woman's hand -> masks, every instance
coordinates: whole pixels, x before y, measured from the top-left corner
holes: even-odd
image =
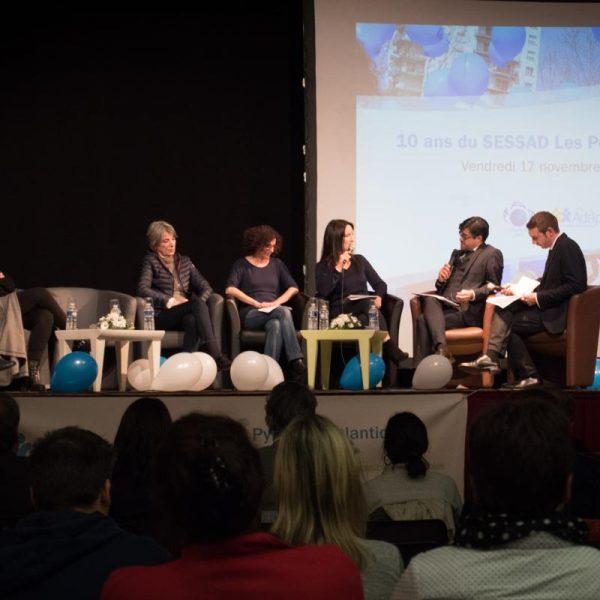
[[[346,251],[340,255],[336,264],[336,269],[340,271],[345,268],[350,264],[351,260],[351,256],[350,252]]]
[[[374,299],[374,303],[377,309],[381,309],[382,303],[382,299],[380,296],[376,296]]]

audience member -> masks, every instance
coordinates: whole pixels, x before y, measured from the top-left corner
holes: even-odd
[[[18,519],[30,513],[32,509],[29,488],[30,484],[29,471],[29,463],[28,458],[15,455],[18,448],[18,430],[20,419],[20,413],[19,408],[15,400],[7,394],[0,393],[0,527],[14,525]]]
[[[259,456],[242,425],[226,417],[195,414],[185,416],[174,423],[160,451],[157,466],[159,493],[166,511],[177,528],[183,533],[185,545],[180,559],[162,566],[120,569],[111,575],[103,590],[102,599],[107,600],[127,599],[132,600],[212,598],[240,600],[274,598],[298,599],[363,598],[359,574],[352,562],[336,547],[291,547],[270,534],[257,532],[260,500],[264,485]]]
[[[149,538],[142,538],[124,531],[107,515],[110,502],[110,477],[113,459],[112,447],[96,434],[76,427],[67,427],[48,434],[37,443],[31,454],[31,489],[34,506],[38,511],[19,521],[13,529],[6,529],[0,532],[0,597],[22,600],[48,598],[98,599],[103,584],[110,572],[117,567],[135,564],[154,564],[169,560],[169,554]]]
[[[518,399],[500,404],[480,416],[471,429],[469,455],[476,506],[473,513],[465,515],[459,525],[455,547],[447,546],[414,557],[392,596],[399,599],[459,598],[463,599],[532,598],[569,598],[575,600],[596,599],[600,597],[600,551],[582,545],[588,536],[585,522],[564,515],[563,509],[569,498],[574,451],[564,414],[545,400],[531,399],[523,392]]]
[[[445,475],[430,470],[428,461],[424,457],[429,445],[426,426],[418,416],[409,412],[401,412],[391,417],[387,423],[384,440],[385,468],[383,473],[365,484],[364,488],[371,520],[406,520],[439,519],[445,521],[451,540],[454,534],[455,523],[460,514],[462,503],[457,487],[453,479]]]
[[[271,531],[292,545],[315,544],[337,544],[362,570],[363,587],[366,599],[388,599],[404,567],[397,548],[385,542],[364,539],[366,527],[366,504],[361,487],[359,458],[345,435],[327,418],[317,415],[296,417],[285,429],[280,439],[275,462],[275,488],[278,501],[278,515]]]
[[[144,397],[132,402],[123,415],[114,442],[116,461],[112,476],[110,516],[123,528],[134,533],[156,536],[159,517],[155,501],[155,461],[158,448],[163,441],[172,423],[168,409],[159,398]]]
[[[265,409],[265,420],[274,443],[259,449],[265,480],[265,491],[262,498],[261,510],[263,523],[272,522],[276,507],[275,497],[273,488],[274,462],[279,439],[284,429],[298,415],[314,415],[317,403],[314,393],[304,384],[292,381],[287,381],[279,384],[273,388],[267,399]]]

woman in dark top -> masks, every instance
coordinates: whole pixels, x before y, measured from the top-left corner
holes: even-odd
[[[121,420],[114,442],[114,446],[117,457],[111,480],[111,500],[110,515],[125,529],[137,534],[157,535],[157,508],[153,502],[155,479],[154,474],[155,460],[158,448],[165,438],[172,422],[168,409],[160,399],[151,397],[143,397],[132,403],[126,410]]]
[[[176,253],[176,232],[172,225],[164,221],[155,221],[150,224],[147,231],[147,240],[151,251],[145,256],[137,288],[137,296],[152,298],[155,312],[155,325],[157,329],[184,331],[183,352],[195,352],[200,348],[214,358],[219,370],[229,369],[230,363],[229,359],[221,353],[213,329],[206,301],[213,291],[207,280],[203,278],[189,257]]]
[[[29,376],[15,378],[11,384],[10,389],[21,391],[45,391],[45,387],[40,381],[40,365],[44,350],[48,347],[48,356],[52,358],[55,339],[54,330],[66,328],[66,316],[52,295],[46,288],[37,287],[18,291],[17,294],[24,328],[31,332],[27,346],[27,355]],[[0,297],[15,292],[16,287],[12,278],[0,271]],[[5,360],[0,360],[0,369],[5,368]]]
[[[243,248],[245,256],[234,263],[227,282],[226,294],[241,303],[240,318],[245,328],[253,330],[265,329],[266,333],[265,353],[278,361],[283,349],[294,374],[300,376],[305,372],[302,350],[299,345],[290,308],[282,306],[300,290],[283,262],[272,255],[281,249],[281,235],[268,225],[261,225],[245,230],[243,236]],[[260,309],[272,309],[269,313]]]
[[[387,291],[387,286],[364,256],[353,254],[354,240],[354,225],[346,220],[338,219],[329,222],[325,231],[321,259],[316,266],[316,284],[317,296],[329,301],[331,319],[342,313],[353,313],[366,327],[368,323],[368,313],[372,299],[349,300],[348,295],[369,294],[367,283],[373,288],[375,297],[374,301],[379,313],[379,328],[384,331],[388,330],[385,318],[381,312],[382,300]],[[399,349],[391,340],[388,334],[384,340],[383,349],[385,356],[397,363],[406,358],[408,354]]]

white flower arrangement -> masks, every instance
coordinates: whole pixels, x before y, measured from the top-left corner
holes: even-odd
[[[133,323],[126,320],[124,316],[120,312],[112,311],[104,316],[100,317],[97,324],[98,328],[103,330],[110,329],[133,329],[135,328]]]
[[[330,321],[329,329],[362,329],[363,325],[357,317],[351,314],[342,313],[335,318]]]

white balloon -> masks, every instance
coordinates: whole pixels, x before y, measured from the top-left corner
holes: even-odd
[[[190,353],[181,352],[171,356],[166,360],[160,368],[156,377],[152,385],[153,389],[160,391],[184,391],[191,390],[193,385],[200,379],[202,372],[202,364],[197,357]]]
[[[452,366],[446,357],[439,355],[431,355],[424,358],[418,365],[413,377],[412,385],[414,389],[431,390],[443,388],[452,378],[453,370]]]
[[[146,391],[150,389],[152,382],[150,372],[149,361],[146,359],[138,359],[129,365],[127,373],[127,379],[132,388],[139,391]]]
[[[263,358],[267,361],[268,365],[268,372],[267,377],[260,390],[271,391],[275,386],[284,381],[284,377],[283,372],[278,362],[270,356],[262,354]]]
[[[267,378],[269,371],[268,363],[263,355],[253,351],[245,351],[238,355],[234,360],[231,366],[230,373],[232,382],[236,389],[243,391],[250,391],[261,390],[263,385]]]
[[[215,379],[217,374],[217,366],[215,360],[209,354],[202,352],[194,352],[193,355],[200,361],[202,369],[200,377],[196,383],[191,388],[192,391],[202,391],[211,385]]]

